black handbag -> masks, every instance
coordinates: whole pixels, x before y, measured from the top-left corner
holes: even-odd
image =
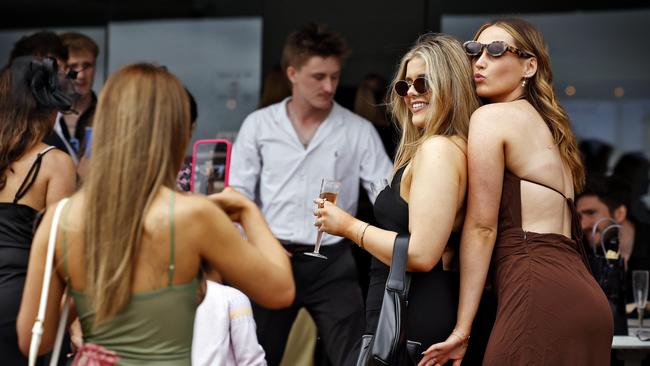
[[[415,365],[422,356],[418,353],[422,343],[407,340],[405,321],[410,278],[410,274],[406,272],[407,253],[409,242],[409,235],[398,235],[395,239],[390,270],[385,289],[377,327],[374,335],[363,335],[361,347],[356,366]]]

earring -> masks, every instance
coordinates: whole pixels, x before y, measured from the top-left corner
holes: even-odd
[[[521,86],[524,87],[526,86],[527,80],[525,77],[522,82]]]

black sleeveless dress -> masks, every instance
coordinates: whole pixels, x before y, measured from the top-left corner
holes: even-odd
[[[34,208],[17,202],[25,195],[37,177],[43,155],[55,147],[51,147],[39,153],[27,176],[21,185],[12,202],[0,202],[0,300],[0,351],[0,359],[2,365],[27,365],[27,358],[19,351],[16,328],[16,320],[20,305],[28,263],[30,250],[34,232],[34,226],[38,213]]]
[[[458,300],[459,277],[458,273],[443,270],[442,260],[430,272],[416,272],[412,273],[407,312],[406,327],[408,340],[422,342],[423,350],[435,343],[443,341],[449,336],[455,326]],[[408,205],[400,196],[399,189],[404,167],[396,172],[391,184],[382,191],[377,198],[374,208],[375,217],[381,228],[404,234],[409,234]],[[374,334],[377,326],[385,285],[389,272],[389,267],[373,257],[371,265],[369,290],[366,301],[366,334]],[[458,247],[460,237],[458,233],[452,233],[447,245]]]

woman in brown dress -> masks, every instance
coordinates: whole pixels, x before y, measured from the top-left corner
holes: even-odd
[[[461,276],[460,299],[456,327],[447,340],[429,347],[420,365],[442,365],[452,358],[455,366],[460,365],[491,262],[492,283],[498,298],[497,315],[484,360],[485,365],[609,365],[613,328],[611,312],[606,297],[588,270],[579,234],[580,227],[573,201],[574,194],[585,184],[583,168],[567,114],[558,103],[551,84],[552,77],[549,56],[541,35],[531,24],[519,19],[505,19],[483,25],[473,40],[465,43],[465,51],[472,59],[477,94],[487,103],[472,114],[468,142],[468,205],[461,243]]]

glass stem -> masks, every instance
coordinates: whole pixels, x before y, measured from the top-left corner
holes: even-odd
[[[322,231],[318,231],[317,236],[316,245],[315,243],[314,253],[319,253],[320,248],[321,244],[322,236],[323,236],[323,232]]]
[[[644,311],[645,310],[641,308],[637,308],[638,315],[639,321],[639,330],[641,330],[643,326]]]

